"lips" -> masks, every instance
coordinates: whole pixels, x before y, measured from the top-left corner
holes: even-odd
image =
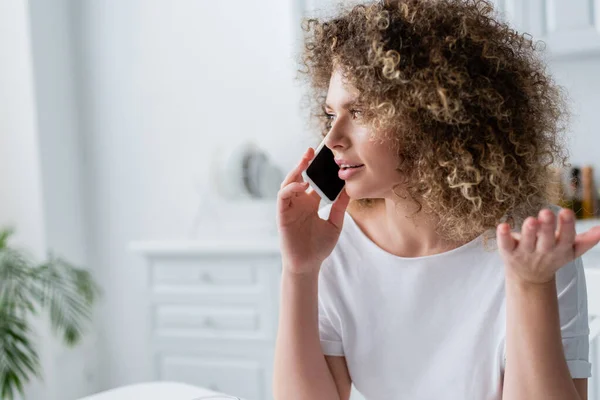
[[[336,157],[335,161],[338,166],[342,169],[356,168],[364,166],[364,164],[355,161],[337,158]]]
[[[341,168],[338,172],[338,177],[343,180],[347,180],[364,170],[365,166],[364,165],[360,165],[360,166],[353,167]]]
[[[346,169],[362,167],[364,165],[362,164],[358,164],[352,165],[346,164],[342,164],[341,166],[340,164],[340,169]]]

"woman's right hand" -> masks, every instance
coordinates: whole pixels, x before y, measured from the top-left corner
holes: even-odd
[[[344,214],[349,202],[348,194],[343,190],[339,197],[333,205],[328,220],[321,219],[318,214],[320,199],[319,195],[311,189],[307,191],[309,184],[303,181],[301,173],[307,168],[310,161],[314,156],[314,150],[310,147],[304,154],[300,162],[287,176],[282,183],[278,194],[277,217],[278,230],[280,235],[281,250],[284,267],[290,272],[303,274],[317,272],[321,264],[332,252],[338,240],[343,224]]]

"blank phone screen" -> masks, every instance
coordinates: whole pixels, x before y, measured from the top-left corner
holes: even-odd
[[[323,146],[305,172],[310,178],[328,198],[332,201],[336,198],[343,188],[345,183],[344,181],[338,177],[339,166],[335,162],[333,153],[328,147]]]

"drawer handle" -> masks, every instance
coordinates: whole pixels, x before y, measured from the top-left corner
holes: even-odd
[[[203,272],[200,277],[201,281],[205,282],[206,283],[212,283],[213,281],[213,279],[211,275],[207,272]]]
[[[213,328],[215,327],[214,320],[210,317],[206,317],[205,316],[203,325],[207,328]]]

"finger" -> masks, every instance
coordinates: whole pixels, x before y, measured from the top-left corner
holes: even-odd
[[[579,257],[597,244],[600,240],[600,226],[596,226],[585,232],[581,234],[577,235],[574,241],[575,258]]]
[[[280,188],[282,189],[289,184],[293,182],[302,182],[302,177],[301,172],[308,166],[308,162],[313,158],[314,154],[314,150],[309,147],[303,155],[300,161],[294,169],[290,171],[281,184]]]
[[[538,216],[539,226],[537,234],[537,238],[536,249],[540,251],[546,252],[551,250],[555,247],[556,243],[556,238],[555,234],[556,228],[556,219],[554,213],[548,209],[544,209],[539,212]]]
[[[349,203],[350,199],[344,188],[338,198],[332,206],[329,216],[329,222],[338,228],[341,229],[343,225],[344,215],[347,207]]]
[[[575,217],[573,211],[567,209],[563,209],[559,212],[558,219],[558,229],[557,244],[560,246],[572,246],[575,239],[576,234],[575,227]]]
[[[523,250],[527,252],[533,252],[536,247],[537,236],[538,224],[537,219],[533,217],[527,217],[524,222],[522,226],[521,235],[521,240],[518,247]]]
[[[513,251],[517,247],[517,242],[511,234],[510,224],[504,223],[497,226],[497,237],[499,248],[509,253]]]
[[[288,205],[290,200],[298,194],[304,192],[308,186],[308,182],[293,182],[288,185],[282,189],[280,191],[278,196],[280,205]]]

